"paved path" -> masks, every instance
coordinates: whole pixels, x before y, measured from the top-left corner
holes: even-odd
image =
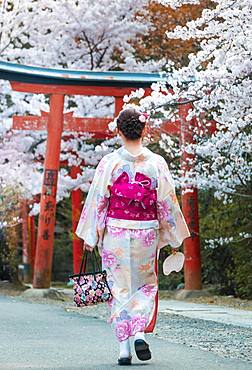
[[[252,311],[248,311],[224,306],[217,305],[201,304],[169,299],[170,300],[159,300],[159,312],[178,314],[184,316],[192,318],[207,320],[228,324],[236,325],[242,327],[252,328]]]
[[[212,321],[239,326],[241,327],[252,328],[252,311],[244,310],[230,307],[211,304],[196,303],[188,302],[182,300],[166,299],[159,299],[159,312],[166,313],[176,314],[181,315],[186,317]],[[57,289],[63,292],[72,299],[73,293],[72,289]]]
[[[96,370],[119,368],[116,363],[117,355],[117,343],[108,324],[102,320],[84,316],[72,311],[67,312],[62,305],[35,303],[20,297],[12,297],[0,296],[0,369],[29,369],[36,370],[41,369],[90,370]],[[132,368],[142,366],[146,369],[187,370],[213,370],[217,369],[224,370],[228,369],[237,370],[251,369],[251,363],[232,359],[222,358],[212,353],[188,347],[184,345],[170,343],[164,340],[158,339],[153,336],[149,336],[149,340],[153,354],[153,360],[146,362],[139,362],[134,355]]]

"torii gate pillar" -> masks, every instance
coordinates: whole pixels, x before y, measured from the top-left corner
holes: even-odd
[[[183,214],[188,225],[191,234],[191,238],[186,238],[183,243],[184,247],[185,260],[184,267],[184,275],[185,287],[181,298],[188,295],[190,291],[197,291],[202,289],[201,278],[201,260],[200,247],[199,228],[198,197],[197,188],[193,187],[181,189],[189,191],[182,193],[181,200]],[[180,117],[180,136],[181,144],[188,144],[193,142],[193,127],[195,127],[196,122],[193,118],[190,122],[186,121],[186,117],[190,108],[190,105],[182,104],[179,109]],[[182,157],[181,166],[184,172],[190,169],[190,165],[187,160],[194,158],[189,154],[184,151]]]
[[[60,146],[63,127],[64,94],[52,94],[50,97],[50,110],[47,128],[48,135],[47,140],[44,168],[44,175],[41,196],[37,243],[36,250],[33,283],[33,288],[49,288],[51,283],[51,276],[53,257],[54,229],[55,223],[56,202],[57,186],[58,173],[60,162]]]

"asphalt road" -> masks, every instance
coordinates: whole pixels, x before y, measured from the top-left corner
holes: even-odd
[[[101,319],[83,316],[76,312],[67,312],[62,305],[36,303],[20,297],[14,297],[0,296],[0,369],[34,369],[58,369],[75,370],[80,369],[84,370],[93,369],[97,370],[119,368],[117,364],[118,345],[109,325]],[[224,370],[229,369],[240,370],[252,368],[251,363],[233,359],[223,358],[213,353],[189,347],[185,345],[170,343],[149,334],[148,338],[152,349],[153,357],[151,361],[141,363],[133,354],[133,364],[131,368],[143,366],[144,369],[189,370],[213,370],[217,369]]]

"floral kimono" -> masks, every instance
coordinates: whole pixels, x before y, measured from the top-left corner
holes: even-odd
[[[76,234],[90,246],[97,246],[102,259],[102,266],[107,272],[107,278],[112,294],[112,299],[108,302],[111,313],[109,320],[118,340],[122,341],[140,331],[152,332],[154,328],[157,314],[158,288],[157,263],[160,249],[168,244],[175,249],[180,246],[185,238],[190,236],[188,228],[178,203],[176,196],[174,183],[166,162],[163,157],[144,147],[139,155],[133,155],[123,146],[117,150],[103,157],[96,168],[95,175],[85,202],[77,228]]]

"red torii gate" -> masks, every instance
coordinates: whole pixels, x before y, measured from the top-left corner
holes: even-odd
[[[114,118],[100,118],[74,117],[72,111],[64,113],[63,132],[79,132],[83,133],[87,132],[92,134],[92,139],[103,139],[115,136],[108,130],[108,123]],[[22,226],[23,244],[24,280],[27,284],[29,282],[34,265],[34,261],[35,249],[34,245],[35,237],[34,220],[33,216],[28,216],[26,202],[23,202],[22,207],[22,216],[23,222]],[[72,191],[71,195],[72,201],[72,220],[73,242],[73,273],[78,273],[82,257],[83,251],[82,247],[83,243],[81,239],[77,237],[74,233],[75,232],[82,208],[83,195],[80,189]],[[21,130],[46,131],[48,122],[49,115],[48,112],[41,111],[41,116],[13,116],[13,123],[12,128],[15,130]],[[81,171],[79,166],[72,166],[70,169],[70,174],[72,178],[76,178]],[[65,162],[60,161],[60,165],[65,165]],[[28,228],[30,232],[28,234]]]
[[[51,270],[52,266],[57,186],[58,171],[60,163],[60,145],[64,121],[64,95],[88,95],[113,96],[115,100],[115,116],[119,113],[123,104],[123,96],[130,93],[134,88],[149,88],[152,83],[162,80],[159,74],[143,73],[109,72],[87,72],[55,69],[48,69],[21,65],[5,62],[0,62],[0,78],[9,80],[14,91],[45,94],[50,94],[50,110],[47,125],[48,134],[44,167],[44,176],[41,194],[39,222],[33,281],[33,288],[49,288],[51,283]],[[182,194],[182,209],[191,232],[191,237],[184,241],[185,264],[184,269],[186,290],[201,290],[201,271],[198,210],[197,204],[197,189],[192,188],[190,193]],[[173,132],[179,132],[182,143],[192,141],[192,134],[188,133],[188,124],[185,120],[186,113],[189,107],[184,105],[180,113],[179,128],[171,124],[170,127]],[[184,153],[182,158],[184,167],[186,170],[185,159],[188,154]]]

